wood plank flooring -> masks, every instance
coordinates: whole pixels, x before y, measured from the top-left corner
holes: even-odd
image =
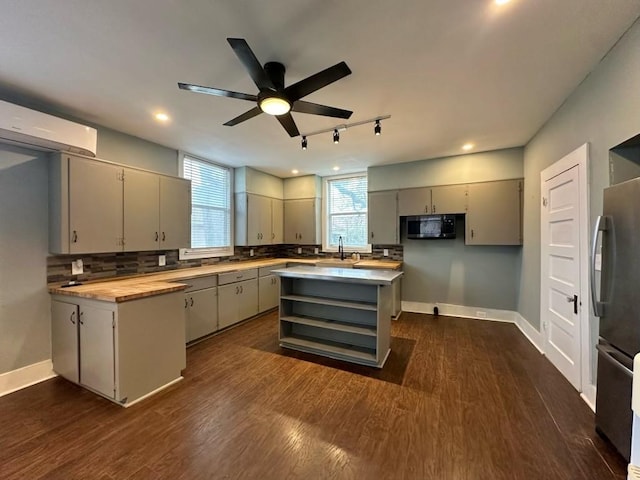
[[[277,344],[277,317],[273,312],[190,347],[184,381],[126,410],[62,379],[56,378],[0,398],[0,479],[14,479],[422,479],[455,480],[506,479],[603,480],[627,478],[625,461],[594,432],[594,416],[567,381],[534,349],[512,324],[404,313],[392,326],[392,352],[384,369],[378,370],[282,349]]]

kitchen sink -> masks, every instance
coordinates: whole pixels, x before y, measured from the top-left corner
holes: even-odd
[[[353,268],[353,265],[358,261],[350,258],[345,258],[343,261],[338,258],[329,258],[327,259],[318,260],[315,265],[321,267],[328,267],[349,268]]]

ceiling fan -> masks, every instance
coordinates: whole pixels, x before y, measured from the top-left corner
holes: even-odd
[[[262,67],[245,39],[236,38],[226,38],[237,56],[243,64],[259,90],[257,95],[243,93],[203,86],[183,83],[177,83],[180,89],[217,96],[221,96],[256,102],[257,106],[223,124],[227,126],[234,126],[258,115],[263,112],[275,116],[283,127],[291,137],[301,135],[290,112],[297,112],[346,119],[350,118],[353,112],[348,110],[322,105],[300,100],[304,97],[326,86],[353,73],[344,61],[308,77],[287,87],[284,84],[285,66],[278,62],[268,62]]]

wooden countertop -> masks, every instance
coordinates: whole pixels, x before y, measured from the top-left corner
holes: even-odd
[[[291,262],[315,265],[320,258],[275,258],[271,259],[254,260],[181,269],[163,272],[110,280],[85,283],[81,285],[61,288],[63,287],[59,284],[49,286],[49,294],[73,296],[110,302],[123,302],[183,290],[188,287],[187,281],[194,278],[256,268],[271,267]],[[361,260],[354,265],[355,268],[377,269],[391,269],[396,270],[401,268],[402,262],[378,260]]]

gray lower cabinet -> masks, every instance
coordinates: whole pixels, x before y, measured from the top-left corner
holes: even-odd
[[[258,273],[257,269],[250,269],[248,270],[226,273],[218,275],[218,296],[219,300],[218,307],[218,325],[220,329],[228,327],[258,314]]]
[[[258,308],[259,314],[278,306],[279,296],[279,278],[273,274],[259,278],[258,293],[259,301]]]
[[[182,291],[119,303],[57,295],[52,298],[52,355],[54,371],[62,376],[120,404],[127,406],[181,378],[181,372],[186,366],[184,312]]]
[[[187,343],[213,333],[218,330],[218,296],[217,287],[213,287],[200,290],[185,292],[184,306],[186,313],[185,317],[186,327],[186,341]]]

